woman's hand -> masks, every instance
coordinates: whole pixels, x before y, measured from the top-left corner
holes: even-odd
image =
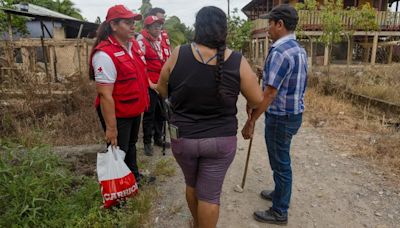
[[[255,122],[254,122],[249,119],[250,120],[247,120],[245,125],[242,130],[242,135],[244,138],[245,139],[249,139],[253,137]]]
[[[158,94],[159,93],[157,89],[157,84],[154,83],[149,80],[149,88],[153,90]]]
[[[117,140],[118,132],[116,128],[107,128],[105,133],[106,137],[106,142],[113,146],[117,146],[118,144]]]
[[[151,83],[150,84],[150,88],[154,90],[155,91],[157,91],[157,84]]]
[[[246,110],[248,117],[248,119],[251,119],[251,115],[252,115],[254,109],[252,108],[247,104],[246,106]]]

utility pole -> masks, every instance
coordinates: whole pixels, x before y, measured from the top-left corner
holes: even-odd
[[[227,0],[228,4],[228,17],[230,17],[230,0]]]

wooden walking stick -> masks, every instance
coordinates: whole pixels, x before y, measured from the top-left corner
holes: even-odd
[[[253,138],[253,136],[250,140],[248,149],[246,161],[245,166],[244,172],[242,180],[241,185],[236,185],[234,190],[241,193],[243,192],[246,180],[248,167],[250,156],[252,146]]]
[[[241,185],[236,185],[234,189],[237,192],[242,193],[244,190],[244,188],[246,180],[247,175],[248,167],[251,151],[253,140],[253,136],[250,139],[247,155],[244,172]],[[260,75],[260,69],[256,69],[258,70],[258,84],[260,84],[262,72]],[[255,135],[254,134],[254,127],[253,130],[252,135]]]

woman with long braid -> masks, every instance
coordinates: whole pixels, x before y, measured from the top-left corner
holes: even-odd
[[[238,124],[236,116],[237,112],[236,104],[240,91],[247,100],[250,107],[257,107],[262,100],[262,92],[258,85],[256,76],[246,59],[239,53],[226,48],[227,26],[227,19],[225,14],[221,9],[211,6],[202,8],[196,16],[194,42],[190,45],[184,45],[175,49],[161,71],[161,76],[158,82],[157,89],[163,97],[168,97],[171,103],[172,115],[170,120],[171,132],[171,144],[173,153],[184,174],[186,183],[186,199],[193,218],[193,227],[216,227],[219,215],[220,196],[223,182],[227,171],[235,156],[237,145],[237,132]]]

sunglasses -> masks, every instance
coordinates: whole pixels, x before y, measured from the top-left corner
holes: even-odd
[[[164,27],[161,25],[151,25],[149,28],[151,29],[160,30]]]

